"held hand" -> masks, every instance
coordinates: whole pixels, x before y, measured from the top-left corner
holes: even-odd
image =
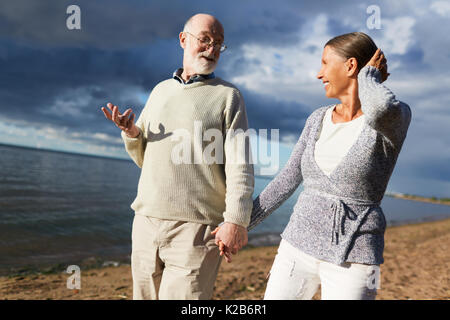
[[[211,234],[215,234],[215,242],[221,250],[221,255],[225,255],[226,262],[231,262],[231,254],[236,254],[241,248],[247,244],[248,240],[247,229],[241,226],[231,223],[224,223],[220,228],[216,228]],[[222,241],[222,247],[221,243]]]
[[[128,109],[122,114],[119,112],[118,107],[112,104],[113,103],[108,103],[107,106],[111,111],[111,113],[104,107],[101,108],[106,118],[114,122],[116,126],[126,133],[130,137],[136,137],[139,133],[139,129],[135,126],[134,122],[135,116],[133,112],[132,114],[132,109]]]
[[[384,82],[389,77],[390,73],[388,73],[387,59],[385,58],[384,53],[380,50],[382,49],[378,48],[375,53],[370,60],[366,65],[372,66],[380,70],[381,74],[381,82]]]
[[[224,257],[228,264],[232,262],[232,255],[230,249],[225,246],[222,241],[219,241],[219,244],[220,256],[224,256]]]
[[[230,249],[225,246],[221,240],[219,240],[219,244],[220,256],[224,256],[227,263],[230,263],[232,261]],[[214,235],[219,231],[220,227],[216,227],[216,229],[210,233],[212,234],[213,235]]]

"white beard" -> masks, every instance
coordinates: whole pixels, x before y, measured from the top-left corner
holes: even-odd
[[[195,73],[198,74],[208,74],[212,73],[215,69],[217,65],[217,61],[209,61],[203,58],[202,59],[202,54],[201,52],[198,56],[193,59],[193,61],[192,65]]]

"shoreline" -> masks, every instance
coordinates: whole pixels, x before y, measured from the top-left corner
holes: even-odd
[[[36,264],[23,265],[11,267],[0,267],[0,279],[4,277],[12,278],[15,277],[42,275],[66,274],[67,268],[71,265],[77,265],[83,270],[101,269],[112,265],[117,266],[130,265],[131,257],[131,245],[130,252],[114,256],[89,256],[78,258],[73,258],[63,263],[49,262],[44,262]],[[281,231],[279,232],[272,232],[254,233],[248,235],[248,243],[240,252],[253,249],[262,248],[268,248],[272,247],[277,248],[281,238]],[[414,220],[402,222],[387,223],[387,229],[392,228],[403,227],[427,223],[438,222],[448,220],[450,221],[450,217],[435,216],[426,218],[419,221]]]
[[[440,299],[445,300],[450,299],[450,286],[447,276],[449,267],[444,263],[450,259],[450,217],[443,220],[388,227],[385,236],[385,248],[384,255],[385,263],[381,265],[381,288],[376,299]],[[67,279],[71,276],[63,270],[34,270],[34,272],[3,276],[0,276],[0,299],[55,299],[60,300],[99,299],[103,300],[118,299],[132,299],[131,264],[114,261],[108,261],[92,258],[90,267],[88,258],[85,265],[81,267],[81,290],[67,290]],[[257,247],[247,246],[234,257],[232,263],[222,262],[212,298],[218,300],[230,299],[235,300],[239,299],[260,300],[264,295],[267,274],[270,269],[278,246],[265,246]],[[320,299],[320,291],[314,298]]]
[[[0,267],[0,278],[5,277],[17,277],[31,275],[37,275],[41,274],[48,275],[60,273],[65,273],[66,269],[71,265],[76,265],[85,270],[97,269],[114,265],[130,265],[131,257],[131,244],[130,246],[130,252],[113,256],[88,256],[70,259],[62,263],[50,262],[48,261],[36,264],[23,265],[11,267]],[[274,232],[252,233],[248,235],[248,243],[241,251],[258,248],[277,247],[281,239],[281,232]],[[420,220],[400,221],[395,221],[387,224],[387,228],[402,227],[435,222],[450,220],[449,216],[438,216],[428,217]]]
[[[387,194],[385,195],[394,198],[396,198],[405,200],[409,200],[427,203],[431,203],[435,204],[446,205],[450,206],[450,199],[449,201],[445,200],[434,199],[426,197],[417,196],[413,195],[409,195],[391,194]]]

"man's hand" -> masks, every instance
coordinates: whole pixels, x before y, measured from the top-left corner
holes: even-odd
[[[211,234],[215,234],[215,241],[216,245],[218,245],[221,252],[221,255],[225,255],[226,262],[231,262],[231,254],[236,254],[241,248],[247,244],[248,240],[247,229],[241,226],[231,223],[224,223],[220,228],[216,228]]]
[[[104,107],[101,108],[106,118],[114,122],[116,126],[126,133],[126,135],[132,138],[139,136],[139,129],[135,126],[134,122],[135,116],[133,112],[132,114],[132,109],[128,109],[122,114],[118,111],[118,106],[113,105],[112,103],[108,103],[107,106],[111,111],[111,113]]]
[[[380,48],[378,48],[375,53],[370,60],[366,65],[372,66],[380,70],[381,74],[381,82],[384,82],[389,77],[390,73],[387,72],[388,69],[387,64],[387,60],[384,55]]]

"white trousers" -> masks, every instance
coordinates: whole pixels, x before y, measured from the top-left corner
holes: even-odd
[[[379,288],[379,266],[353,263],[344,263],[340,265],[333,264],[316,258],[301,251],[282,239],[272,267],[267,285],[264,300],[277,300],[312,299],[321,284],[321,296],[322,300],[375,300],[377,287]]]

